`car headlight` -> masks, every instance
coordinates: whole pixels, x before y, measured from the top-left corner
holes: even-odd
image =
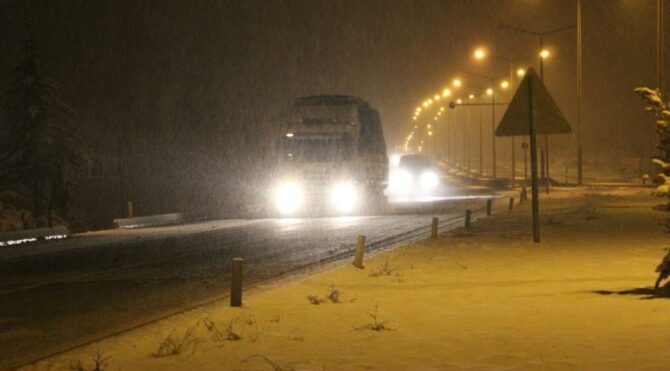
[[[300,209],[304,201],[304,193],[302,188],[297,182],[288,181],[280,184],[275,191],[275,204],[279,212],[286,215],[294,213]]]
[[[345,213],[353,211],[356,208],[358,200],[358,193],[355,185],[351,182],[342,182],[334,185],[330,192],[331,204],[336,211],[340,213]]]
[[[420,177],[420,185],[422,190],[429,191],[434,190],[438,186],[439,182],[439,176],[433,171],[424,171]]]
[[[401,193],[407,193],[412,191],[414,180],[412,175],[409,171],[403,170],[399,170],[392,173],[389,178],[389,187],[392,192]]]

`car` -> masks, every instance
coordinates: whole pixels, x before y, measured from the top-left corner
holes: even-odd
[[[419,154],[406,154],[400,156],[395,166],[391,169],[389,177],[389,186],[388,193],[391,198],[410,198],[414,199],[418,198],[433,197],[439,194],[442,184],[441,173],[429,157]]]

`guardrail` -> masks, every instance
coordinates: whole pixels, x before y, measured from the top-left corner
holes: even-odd
[[[30,242],[35,242],[39,240],[46,240],[66,238],[69,234],[68,228],[64,226],[58,226],[51,228],[40,228],[7,232],[0,233],[0,246],[10,246]]]
[[[115,228],[122,228],[127,229],[148,227],[169,225],[182,223],[187,220],[185,214],[181,213],[169,213],[165,214],[128,218],[122,218],[114,219],[113,222]]]

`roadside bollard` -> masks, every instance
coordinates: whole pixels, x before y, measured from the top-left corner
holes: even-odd
[[[489,216],[491,215],[492,209],[492,201],[491,199],[487,199],[486,206],[486,215]]]
[[[466,210],[465,219],[465,226],[466,228],[470,228],[471,226],[471,210],[469,209]]]
[[[508,210],[511,211],[513,210],[514,204],[514,199],[512,196],[509,200],[509,205]]]
[[[133,218],[134,216],[133,204],[132,201],[127,201],[127,217],[129,218]]]
[[[242,304],[242,279],[244,259],[242,258],[234,258],[232,264],[231,292],[231,301],[230,303],[231,307],[240,307]]]
[[[357,238],[357,245],[356,249],[354,262],[353,265],[357,268],[362,269],[364,268],[363,263],[363,259],[365,247],[366,237],[365,235],[358,235]]]
[[[437,238],[438,230],[438,224],[439,220],[437,217],[433,217],[432,219],[431,232],[431,237],[432,239],[436,239]]]

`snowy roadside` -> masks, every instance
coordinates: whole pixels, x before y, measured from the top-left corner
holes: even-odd
[[[655,276],[653,270],[663,255],[664,235],[653,219],[660,215],[650,209],[656,200],[647,195],[648,191],[610,190],[598,192],[554,192],[543,204],[543,242],[538,245],[530,242],[528,204],[477,222],[472,229],[453,231],[433,241],[426,241],[373,255],[363,271],[346,264],[315,275],[252,290],[246,294],[243,308],[230,308],[225,300],[41,361],[25,370],[71,370],[80,362],[83,370],[93,370],[92,358],[100,351],[109,370],[273,370],[324,370],[378,369],[385,370],[450,369],[464,370],[511,369],[657,370],[666,368],[665,346],[670,340],[669,301],[662,297],[648,300]]]

